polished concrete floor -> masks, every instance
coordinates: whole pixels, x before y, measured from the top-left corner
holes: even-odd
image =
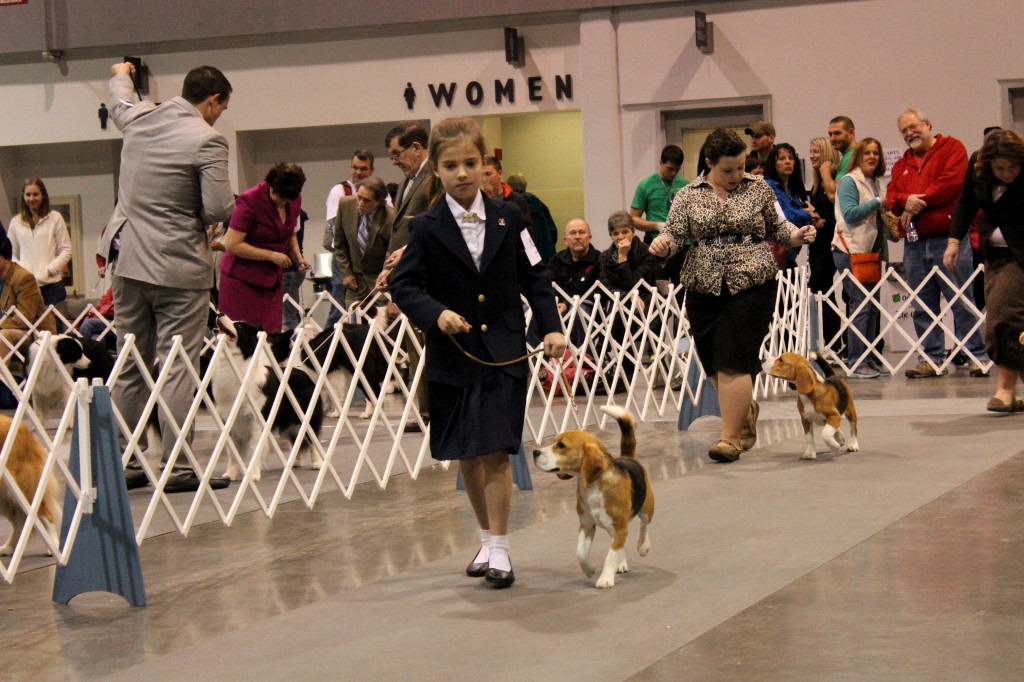
[[[340,494],[324,495],[312,512],[299,503],[283,505],[272,521],[256,513],[241,515],[229,529],[216,522],[196,527],[187,538],[171,533],[147,539],[141,549],[149,606],[132,609],[119,598],[94,592],[61,607],[50,602],[53,568],[23,571],[11,585],[0,584],[0,679],[681,680],[1024,680],[1024,414],[995,415],[982,411],[993,381],[959,375],[939,379],[862,381],[854,384],[861,416],[861,452],[832,455],[819,442],[819,460],[800,461],[803,439],[791,397],[763,404],[758,446],[733,465],[714,465],[705,454],[717,433],[718,419],[704,418],[682,433],[671,421],[640,425],[639,451],[651,474],[657,499],[650,554],[642,560],[628,542],[631,573],[620,576],[613,590],[596,591],[583,577],[574,559],[576,526],[572,485],[533,470],[534,490],[514,494],[512,554],[518,580],[510,590],[494,591],[460,573],[473,552],[476,534],[464,496],[454,490],[455,471],[430,470],[415,481],[398,475],[385,491],[365,484],[347,501]],[[600,560],[609,540],[599,535],[593,555]]]

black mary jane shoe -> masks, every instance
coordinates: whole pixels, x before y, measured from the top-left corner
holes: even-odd
[[[483,577],[487,572],[489,567],[489,563],[485,561],[486,562],[472,562],[468,564],[465,571],[467,576],[472,577]]]
[[[506,588],[511,586],[515,581],[514,570],[505,571],[488,567],[485,574],[485,578],[486,582],[496,589]]]

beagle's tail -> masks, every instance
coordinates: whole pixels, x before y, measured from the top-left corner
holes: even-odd
[[[835,370],[827,360],[817,353],[812,351],[809,355],[809,358],[816,363],[821,370],[825,378],[828,378],[836,376]]]
[[[599,408],[604,412],[615,419],[618,423],[621,433],[620,456],[635,459],[636,446],[635,427],[634,419],[631,413],[624,408],[617,406],[610,406],[606,405]]]

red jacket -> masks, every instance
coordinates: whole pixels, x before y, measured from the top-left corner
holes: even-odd
[[[907,196],[915,194],[923,194],[927,207],[914,221],[920,237],[947,237],[968,164],[968,156],[964,145],[955,138],[936,134],[935,142],[922,158],[914,156],[913,150],[908,149],[902,158],[894,164],[886,191],[886,203],[894,214],[899,215],[903,212]]]

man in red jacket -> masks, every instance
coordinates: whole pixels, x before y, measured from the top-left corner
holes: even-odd
[[[943,267],[943,256],[948,242],[952,216],[963,183],[968,161],[965,145],[953,137],[933,134],[931,123],[919,109],[907,109],[898,118],[898,128],[909,148],[901,159],[894,164],[885,198],[891,211],[900,218],[906,237],[904,244],[904,263],[909,287],[916,289],[928,278],[914,302],[914,325],[921,342],[921,363],[905,372],[908,378],[934,377],[948,374],[948,369],[936,370],[944,358],[945,347],[940,294],[948,301],[956,299],[952,306],[956,336],[975,360],[969,363],[970,376],[981,377],[988,375],[979,365],[988,361],[982,338],[981,327],[974,309],[973,286],[967,286],[959,296],[940,275],[940,270],[961,290],[975,269],[969,241],[960,242],[960,259],[954,272]]]

